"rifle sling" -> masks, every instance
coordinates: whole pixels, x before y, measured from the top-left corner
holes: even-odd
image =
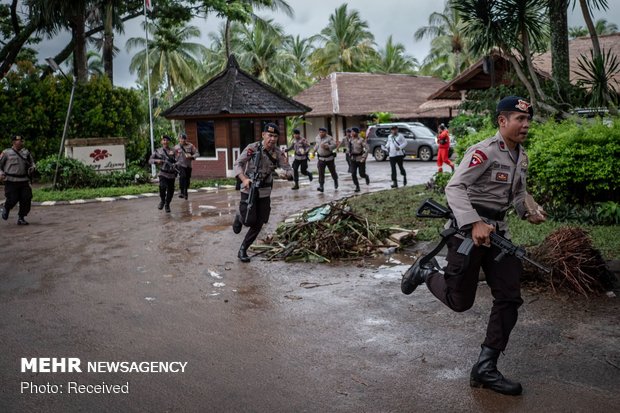
[[[432,251],[431,251],[420,259],[420,267],[425,268],[425,265],[429,263],[440,250],[444,247],[447,242],[449,238],[458,232],[456,228],[451,227],[444,230],[440,233],[441,239],[439,243],[434,247]]]

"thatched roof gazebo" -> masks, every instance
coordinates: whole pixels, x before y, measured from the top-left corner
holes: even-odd
[[[197,146],[201,156],[193,163],[193,175],[201,178],[233,176],[233,165],[241,150],[248,144],[260,139],[263,125],[269,122],[277,123],[281,129],[280,144],[286,144],[286,116],[300,116],[312,109],[287,97],[275,89],[240,69],[235,57],[231,54],[226,69],[161,114],[166,118],[183,121],[188,140]]]

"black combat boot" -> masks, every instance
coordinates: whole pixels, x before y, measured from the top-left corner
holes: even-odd
[[[4,207],[2,207],[2,212],[1,216],[4,221],[8,220],[9,215],[9,211]]]
[[[158,205],[157,209],[158,208],[160,210],[162,210],[164,207],[164,201],[161,201]]]
[[[298,182],[295,182],[294,187],[293,185],[292,190],[297,190],[299,189]]]
[[[29,224],[25,219],[25,217],[19,216],[17,221],[17,225],[29,225]]]
[[[238,257],[241,262],[250,262],[250,258],[247,254],[246,248],[242,245],[239,250],[238,253]]]
[[[170,213],[171,211],[170,206],[171,205],[167,204],[165,206],[165,211],[166,213]]]
[[[334,179],[334,188],[337,189],[338,189],[338,180],[336,179]]]
[[[360,188],[359,185],[356,185],[354,192],[360,192]]]
[[[403,175],[403,186],[406,186],[407,184],[407,179],[405,175]]]
[[[369,185],[370,181],[369,177],[367,174],[365,177],[366,185]]]
[[[392,183],[391,188],[397,188],[398,186],[397,181],[393,181],[393,185]]]
[[[404,294],[408,295],[412,293],[418,286],[426,282],[427,278],[435,271],[433,267],[425,268],[420,266],[419,262],[417,262],[413,265],[403,274],[401,282],[401,290]]]
[[[322,185],[318,187],[317,190],[317,191],[321,192],[325,192],[324,191],[323,185]]]
[[[470,376],[470,383],[471,387],[488,388],[496,392],[507,395],[520,395],[522,392],[522,387],[520,383],[514,382],[507,379],[498,371],[496,365],[501,351],[482,345],[482,349],[477,363],[472,368]]]
[[[311,183],[313,179],[313,177],[312,173],[308,171],[308,178]]]

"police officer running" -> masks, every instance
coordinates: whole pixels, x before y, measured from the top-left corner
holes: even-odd
[[[448,203],[452,210],[459,228],[470,227],[474,247],[469,255],[463,255],[457,252],[464,238],[452,236],[447,239],[448,252],[447,257],[448,264],[443,274],[431,268],[420,268],[417,263],[403,278],[401,286],[403,293],[409,294],[424,282],[432,294],[454,311],[460,312],[470,309],[474,302],[478,283],[479,269],[483,269],[494,300],[479,358],[472,368],[470,376],[470,386],[483,387],[506,395],[519,395],[522,391],[521,384],[504,377],[497,369],[497,362],[501,352],[506,349],[510,334],[517,321],[519,308],[523,302],[520,292],[521,261],[513,255],[506,255],[496,262],[501,250],[490,244],[490,233],[495,231],[509,239],[507,224],[505,220],[506,212],[512,204],[518,216],[536,225],[545,221],[546,213],[526,191],[526,178],[529,161],[522,145],[527,136],[534,108],[523,98],[509,95],[498,103],[496,113],[499,129],[495,135],[469,148],[448,184],[445,191]]]
[[[159,182],[160,203],[158,205],[158,209],[161,210],[165,207],[165,212],[170,213],[170,203],[174,194],[175,181],[177,173],[175,151],[170,145],[171,137],[165,134],[161,139],[162,147],[157,149],[152,154],[149,160],[149,164],[155,164],[160,166],[159,176],[158,174]]]
[[[35,169],[35,163],[31,154],[28,150],[24,148],[24,139],[18,135],[13,135],[11,139],[12,141],[12,147],[5,150],[0,154],[0,181],[4,181],[6,201],[1,213],[2,220],[8,220],[10,210],[19,202],[18,218],[17,225],[29,225],[25,218],[31,210],[32,192],[30,184],[30,177]]]
[[[357,176],[359,170],[360,177],[365,179],[367,185],[369,185],[370,181],[365,169],[367,157],[368,157],[369,147],[365,139],[359,136],[359,128],[353,127],[351,130],[351,135],[348,146],[350,155],[351,165],[351,173],[353,182],[355,186],[354,192],[360,192],[359,182]]]
[[[294,185],[291,190],[298,190],[299,188],[298,181],[299,183],[299,169],[301,165],[301,174],[308,176],[309,181],[313,181],[313,176],[311,172],[308,171],[308,157],[310,145],[305,138],[301,137],[299,129],[293,129],[293,141],[290,147],[287,148],[287,152],[293,150],[294,150],[294,158],[292,166],[294,173]]]
[[[188,189],[189,189],[192,172],[192,161],[196,159],[199,155],[198,151],[193,144],[187,141],[187,136],[184,132],[178,135],[179,143],[174,147],[177,163],[177,167],[179,174],[179,184],[180,198],[188,199]]]
[[[318,160],[317,165],[319,176],[319,187],[316,189],[321,192],[324,192],[325,172],[325,168],[327,167],[334,182],[334,188],[338,189],[338,177],[335,165],[335,159],[336,155],[335,151],[337,144],[333,137],[327,134],[327,129],[322,127],[319,130],[319,134],[316,139],[314,150],[317,155]]]
[[[277,142],[279,135],[279,127],[273,123],[266,123],[262,133],[262,141],[255,142],[249,145],[241,152],[234,166],[236,175],[241,181],[241,197],[238,211],[233,222],[233,230],[235,234],[241,233],[242,225],[249,226],[248,230],[238,252],[238,258],[243,262],[249,262],[250,258],[247,254],[247,250],[256,239],[263,225],[268,222],[271,210],[270,197],[273,184],[272,173],[280,167],[279,176],[291,180],[293,177],[293,170],[289,164],[286,153],[277,146]],[[252,185],[257,185],[258,191],[258,197],[254,201],[248,214],[248,201]],[[254,183],[250,177],[254,177]]]

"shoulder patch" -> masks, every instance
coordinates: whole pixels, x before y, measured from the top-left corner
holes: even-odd
[[[486,161],[488,159],[485,153],[480,150],[475,150],[473,155],[469,164],[469,167],[472,167],[480,165]]]

